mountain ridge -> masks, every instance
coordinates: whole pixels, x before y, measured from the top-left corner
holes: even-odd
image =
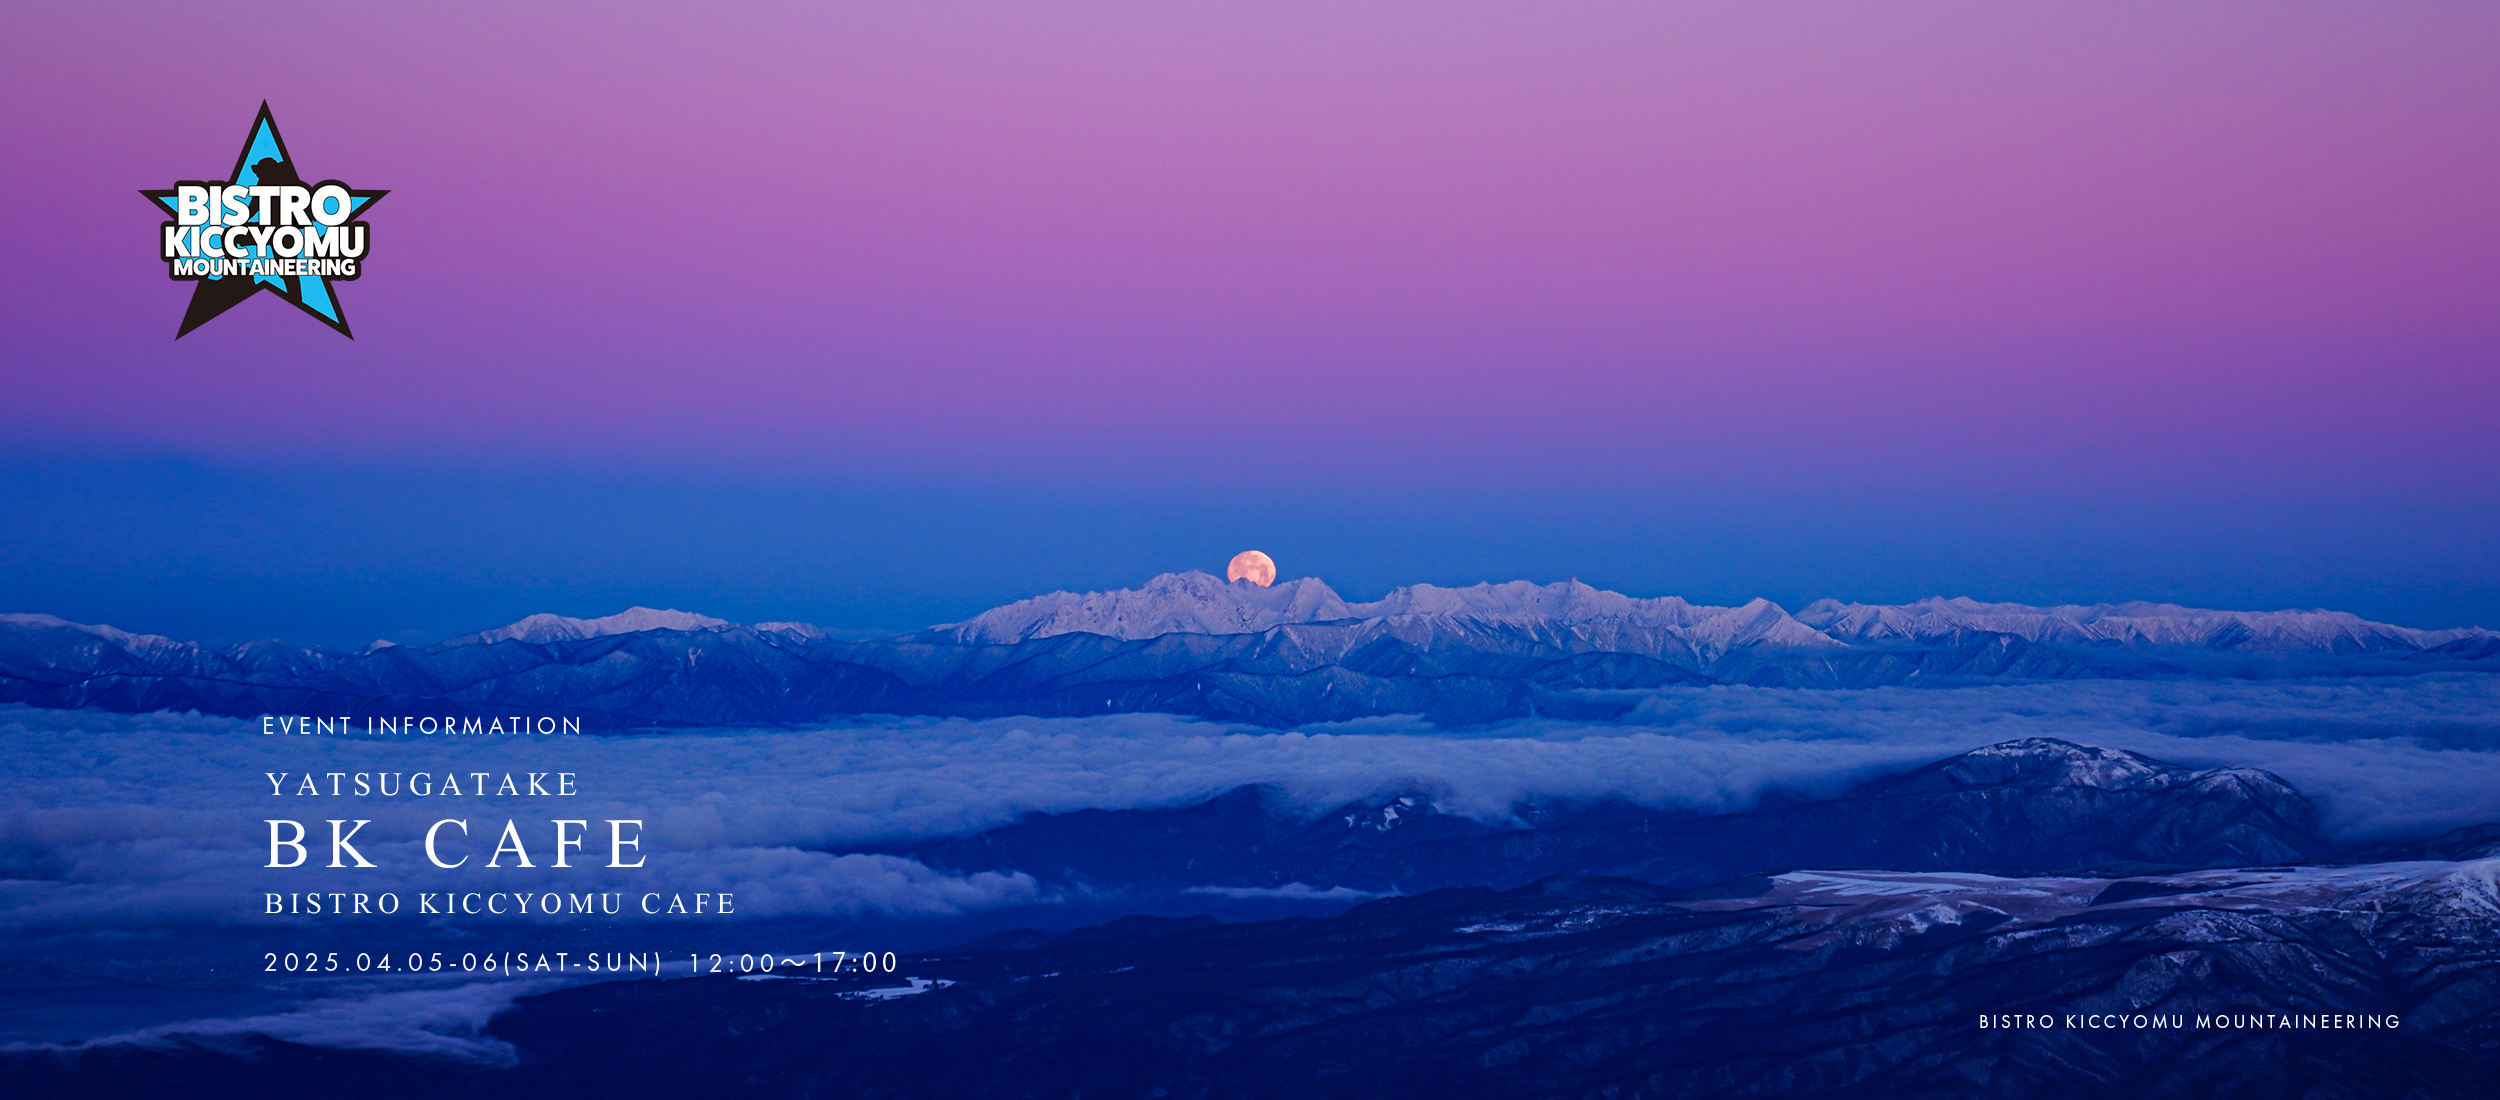
[[[494,1066],[390,1051],[329,1049],[250,1033],[0,1053],[0,1079],[21,1095],[355,1093],[376,1096],[1215,1096],[1293,1100],[1451,1097],[1934,1097],[2281,1096],[2390,1099],[2487,1096],[2500,1060],[2500,907],[2493,904],[2495,862],[2189,872],[2114,880],[1941,873],[1798,871],[1683,892],[1623,879],[1557,876],[1511,890],[1455,889],[1373,901],[1333,916],[1238,924],[1132,918],[1056,937],[1009,933],[949,951],[904,954],[893,975],[725,975],[587,985],[524,998],[480,1029],[512,1052]]]
[[[1706,816],[1612,799],[1514,805],[1509,822],[1446,813],[1427,790],[1375,796],[1306,817],[1278,811],[1265,789],[1245,786],[1185,807],[1040,813],[984,832],[872,848],[959,873],[1015,872],[1070,890],[1225,893],[1289,890],[1409,894],[1458,886],[1509,888],[1555,874],[1625,877],[1680,889],[1798,867],[2010,874],[2069,873],[2100,867],[2227,867],[2327,861],[2345,853],[2321,834],[2316,807],[2287,781],[2257,768],[2191,768],[2125,751],[2036,736],[1989,745],[1896,774],[1871,778],[1829,799],[1769,797],[1752,809]]]
[[[1733,607],[1697,605],[1677,596],[1634,597],[1571,580],[1542,585],[1523,580],[1450,588],[1422,583],[1394,589],[1377,602],[1348,602],[1317,578],[1302,578],[1265,588],[1190,571],[1160,575],[1137,588],[1078,593],[1059,591],[1003,605],[966,620],[913,633],[946,635],[960,641],[1008,644],[1077,631],[1136,641],[1168,633],[1249,633],[1291,624],[1439,616],[1495,621],[1605,622],[1690,628],[1733,618],[1757,627],[1726,632],[1744,643],[1763,641],[1799,645],[1929,639],[1941,634],[1978,632],[2015,635],[2030,641],[2118,642],[2154,645],[2263,646],[2354,652],[2398,646],[2427,649],[2457,641],[2500,637],[2500,633],[2476,627],[2427,630],[2374,622],[2352,614],[2321,609],[2260,611],[2206,609],[2143,601],[2088,605],[2032,605],[1935,596],[1900,606],[1818,599],[1794,614],[1761,597]]]
[[[1725,608],[1608,592],[1575,582],[1398,588],[1377,602],[1347,603],[1314,577],[1266,588],[1183,572],[1110,593],[1055,593],[995,608],[966,621],[883,638],[840,637],[805,623],[739,624],[682,611],[641,608],[590,620],[544,614],[426,646],[379,645],[350,653],[263,640],[216,648],[41,615],[0,615],[0,702],[136,711],[193,710],[216,714],[532,714],[577,717],[599,728],[790,723],[859,714],[1067,716],[1152,711],[1279,727],[1400,713],[1461,726],[1535,715],[1604,722],[1633,709],[1627,690],[1718,684],[1826,688],[2035,680],[2409,675],[2440,670],[2500,671],[2500,634],[2483,630],[2419,631],[2330,612],[2215,612],[2144,603],[2046,608],[1937,599],[1893,608],[1817,601],[1802,618],[1765,599]]]

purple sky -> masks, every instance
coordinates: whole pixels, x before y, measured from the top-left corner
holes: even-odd
[[[1484,523],[1525,522],[1517,501],[1570,492],[1663,513],[1701,495],[1757,517],[1823,500],[1922,499],[1887,538],[1905,546],[1947,501],[2052,511],[2064,499],[2170,531],[2191,573],[2233,576],[2237,535],[2197,523],[2250,507],[2336,531],[2367,521],[2429,556],[2375,579],[2414,620],[2500,618],[2487,512],[2500,495],[2500,66],[2500,8],[2487,3],[1464,5],[805,5],[697,15],[655,7],[19,5],[0,18],[0,101],[22,188],[10,206],[2,433],[22,457],[125,455],[259,471],[345,464],[461,470],[522,462],[560,475],[813,479],[827,485],[1174,501],[1202,491],[1330,501],[1481,494]],[[353,344],[266,297],[173,342],[188,289],[163,277],[140,189],[224,172],[265,97],[304,171],[393,192],[375,212],[369,275],[342,288]],[[1446,563],[1438,580],[1508,564],[1546,580],[1582,571],[1567,544],[1538,557]],[[1973,574],[1902,573],[1901,584],[1941,589],[2020,573],[2022,550]],[[1151,516],[1053,536],[1120,542],[1157,523]],[[2247,597],[2323,603],[2342,589],[2292,586]],[[1672,561],[1627,583],[1679,591]],[[896,546],[939,537],[905,523]]]

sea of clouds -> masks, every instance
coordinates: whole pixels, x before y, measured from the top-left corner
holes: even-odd
[[[1246,784],[1268,784],[1308,814],[1381,792],[1426,791],[1451,811],[1497,820],[1524,799],[1619,798],[1709,812],[1743,809],[1773,789],[1813,796],[1983,745],[2033,735],[2127,749],[2186,764],[2253,766],[2282,775],[2319,803],[2330,833],[2350,841],[2419,836],[2500,817],[2500,676],[2459,674],[2324,682],[2073,682],[1961,688],[1834,691],[1716,687],[1641,692],[1629,718],[1602,724],[1534,720],[1453,732],[1408,719],[1368,720],[1280,732],[1154,714],[1061,719],[889,719],[810,728],[486,739],[262,736],[257,721],[0,708],[0,931],[268,921],[255,900],[263,891],[635,890],[736,891],[740,914],[913,917],[1048,900],[1021,874],[955,875],[856,849],[877,842],[979,831],[1033,812],[1182,805]],[[266,772],[575,772],[576,798],[349,798],[273,796]],[[377,870],[265,869],[269,817],[305,821],[318,865],[329,818],[373,820],[355,841]],[[469,819],[467,852],[484,862],[505,819],[517,819],[540,867],[448,872],[426,866],[415,840],[440,817]],[[642,819],[646,869],[546,868],[548,817],[590,819],[592,837],[573,863],[598,865],[605,817]]]
[[[1354,799],[1422,790],[1448,810],[1500,820],[1522,801],[1618,798],[1709,813],[1744,809],[1772,790],[1814,796],[1984,745],[2035,735],[2132,750],[2191,766],[2253,766],[2284,776],[2319,804],[2329,832],[2352,843],[2430,834],[2500,818],[2500,675],[2456,675],[2299,682],[2082,682],[1844,691],[1710,687],[1624,693],[1632,712],[1612,724],[1532,720],[1454,731],[1410,719],[1372,719],[1282,732],[1153,714],[1063,719],[880,719],[798,729],[701,730],[643,735],[484,739],[262,736],[260,723],[189,715],[122,715],[0,707],[0,935],[110,959],[143,948],[169,964],[239,953],[240,937],[339,927],[260,912],[266,891],[733,891],[742,919],[918,921],[1059,901],[1025,874],[952,874],[860,847],[988,829],[1029,813],[1183,805],[1251,783],[1274,787],[1287,807],[1315,815]],[[386,1048],[494,1064],[510,1054],[483,1026],[514,997],[548,985],[534,979],[445,976],[451,982],[351,980],[289,1011],[87,1031],[113,1043],[221,1043],[264,1034],[317,1045]],[[576,773],[577,798],[340,798],[273,795],[265,775],[345,772]],[[452,873],[427,866],[415,839],[441,817],[469,819],[471,868]],[[268,870],[266,818],[306,821],[316,867]],[[647,868],[602,868],[600,819],[642,818]],[[321,868],[328,818],[371,819],[356,843],[377,869]],[[547,818],[595,822],[574,870],[548,868]],[[517,819],[540,867],[480,869],[505,819]],[[482,918],[405,918],[408,936],[494,935]],[[674,932],[720,929],[720,918],[680,918]],[[1308,901],[1361,901],[1314,891]]]

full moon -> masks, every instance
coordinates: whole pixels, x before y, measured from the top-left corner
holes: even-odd
[[[1271,586],[1276,577],[1276,567],[1269,555],[1257,550],[1246,550],[1234,556],[1228,564],[1227,581],[1247,580],[1262,587]]]

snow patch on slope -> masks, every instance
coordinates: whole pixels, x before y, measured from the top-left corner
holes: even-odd
[[[162,636],[130,633],[108,625],[75,623],[49,614],[33,613],[0,614],[0,625],[26,630],[71,630],[98,637],[127,652],[145,654],[168,650],[188,648],[188,644]]]
[[[581,639],[654,630],[699,631],[725,628],[733,625],[725,620],[683,611],[636,606],[620,613],[593,619],[579,619],[543,613],[529,616],[503,627],[453,639],[445,645],[487,644],[510,640],[538,643]]]
[[[1905,605],[1875,605],[1819,600],[1798,612],[1797,619],[1840,640],[1851,642],[1919,642],[1969,633],[2009,634],[2032,641],[2077,644],[2102,643],[2230,649],[2305,650],[2350,654],[2395,649],[2426,649],[2462,639],[2492,636],[2481,629],[2420,630],[2367,621],[2351,613],[2313,610],[2259,612],[2212,610],[2144,602],[2040,607],[2007,603],[1988,603],[1961,597],[1928,599]]]
[[[1332,589],[1315,578],[1304,578],[1267,587],[1241,582],[1228,582],[1199,571],[1159,575],[1140,588],[1088,593],[1056,592],[999,607],[963,622],[933,628],[957,641],[979,644],[1007,644],[1068,633],[1086,633],[1124,639],[1145,639],[1173,633],[1216,634],[1256,633],[1279,625],[1358,618]]]

